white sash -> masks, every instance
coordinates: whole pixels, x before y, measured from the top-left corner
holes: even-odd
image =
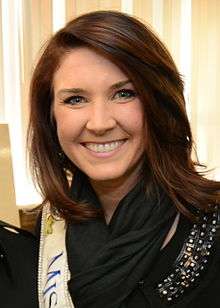
[[[64,220],[51,214],[50,207],[51,206],[47,205],[43,208],[42,218],[40,243],[39,260],[38,283],[39,304],[39,308],[74,308],[70,295],[68,291],[67,283],[70,277],[67,260],[66,245],[65,246],[66,225]]]

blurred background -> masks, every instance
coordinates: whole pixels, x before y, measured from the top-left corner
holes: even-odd
[[[30,176],[26,161],[26,132],[28,120],[28,93],[29,83],[33,69],[45,43],[51,35],[63,26],[69,20],[83,13],[96,10],[116,10],[132,14],[151,27],[158,35],[169,49],[185,82],[185,95],[188,114],[197,148],[199,160],[210,168],[214,168],[209,177],[220,180],[220,105],[219,101],[220,75],[220,0],[214,0],[78,0],[0,0],[0,219],[18,225],[27,226],[33,215],[29,210],[41,202],[41,198],[35,189]]]

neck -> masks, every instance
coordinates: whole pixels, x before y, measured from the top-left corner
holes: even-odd
[[[102,205],[107,225],[110,222],[111,218],[121,199],[135,186],[139,179],[139,168],[131,173],[130,176],[126,176],[113,180],[99,181],[95,181],[90,179],[91,184],[99,199]]]

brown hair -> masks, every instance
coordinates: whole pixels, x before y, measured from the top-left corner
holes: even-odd
[[[214,204],[219,203],[220,199],[219,193],[220,183],[206,179],[195,169],[199,162],[193,162],[191,158],[193,144],[190,126],[187,118],[183,93],[183,83],[175,65],[169,53],[165,47],[150,29],[136,19],[125,14],[112,11],[99,11],[83,15],[71,21],[50,39],[35,69],[32,80],[30,96],[30,118],[28,138],[30,146],[30,160],[34,176],[44,197],[45,202],[49,201],[52,205],[56,207],[65,218],[80,221],[91,218],[97,213],[87,205],[74,203],[70,196],[68,175],[74,175],[74,165],[61,151],[56,132],[56,125],[51,118],[51,107],[53,100],[53,77],[64,56],[75,47],[84,46],[92,48],[103,55],[123,70],[131,79],[144,106],[147,130],[148,144],[143,172],[149,187],[156,183],[164,189],[179,210],[189,217],[193,217],[193,209],[211,210]]]

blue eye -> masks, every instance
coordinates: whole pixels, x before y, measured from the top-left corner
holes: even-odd
[[[84,102],[85,98],[81,96],[71,96],[64,100],[64,103],[72,105],[77,105]]]
[[[119,99],[126,100],[130,99],[134,97],[136,97],[136,92],[134,90],[128,89],[122,89],[117,92],[116,93],[114,96],[114,98]]]

